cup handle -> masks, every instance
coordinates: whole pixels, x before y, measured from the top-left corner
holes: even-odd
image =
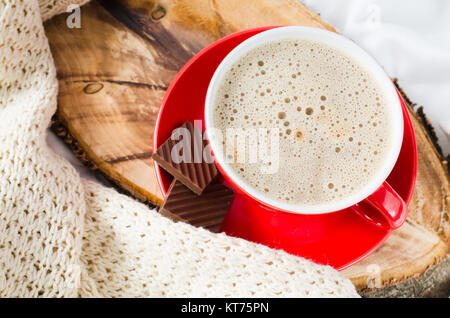
[[[400,227],[405,221],[408,214],[407,205],[395,190],[385,181],[376,191],[364,200],[354,206],[354,210],[365,219],[379,227],[389,228],[389,229],[394,230]],[[366,208],[368,204],[369,208]]]

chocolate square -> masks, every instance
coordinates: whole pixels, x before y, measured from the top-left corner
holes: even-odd
[[[173,180],[163,204],[160,209],[160,213],[171,218],[189,223],[194,226],[206,228],[214,232],[218,232],[225,216],[227,212],[233,196],[233,191],[217,181],[212,182],[203,192],[200,196],[196,195],[177,180]]]
[[[206,162],[203,157],[204,148],[208,145],[207,141],[202,139],[202,132],[200,128],[196,127],[189,120],[178,128],[185,128],[185,130],[178,130],[177,133],[173,132],[171,136],[156,150],[152,157],[161,167],[195,193],[200,195],[204,190],[219,174],[214,162]],[[173,135],[176,140],[172,140]],[[190,138],[185,140],[183,138]]]

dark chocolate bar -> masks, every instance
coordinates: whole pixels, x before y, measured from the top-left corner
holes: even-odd
[[[225,216],[227,212],[233,196],[233,191],[217,181],[213,181],[203,192],[200,196],[193,193],[180,182],[174,179],[169,189],[164,202],[160,209],[160,213],[171,218],[189,223],[194,226],[206,228],[214,232],[218,232]]]
[[[176,141],[169,137],[156,151],[152,157],[161,167],[195,193],[200,195],[203,191],[219,174],[214,162],[206,162],[203,156],[204,149],[207,145],[207,141],[202,139],[202,133],[200,128],[196,127],[189,121],[178,128],[187,128],[184,132],[180,130],[175,136]],[[182,138],[191,138],[186,140]]]

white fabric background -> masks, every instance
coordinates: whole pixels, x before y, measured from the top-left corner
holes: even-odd
[[[425,113],[435,127],[444,155],[448,155],[450,151],[450,1],[445,0],[302,0],[310,9],[321,14],[322,18],[345,35],[352,39],[374,56],[390,76],[398,78],[400,84],[412,101],[424,106]],[[95,179],[90,171],[85,168],[53,133],[50,131],[47,139],[51,147],[68,159],[76,168],[82,176],[91,179]]]

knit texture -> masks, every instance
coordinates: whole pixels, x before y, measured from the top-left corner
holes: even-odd
[[[145,297],[191,296],[202,297],[264,297],[268,296],[291,297],[358,297],[352,283],[330,267],[318,265],[278,250],[221,234],[216,234],[182,223],[175,223],[144,205],[101,185],[82,179],[68,162],[49,148],[45,140],[46,130],[56,109],[57,83],[55,69],[41,20],[66,11],[68,5],[74,3],[83,4],[85,0],[56,1],[44,0],[0,0],[0,7],[0,285],[0,297],[94,297]]]

